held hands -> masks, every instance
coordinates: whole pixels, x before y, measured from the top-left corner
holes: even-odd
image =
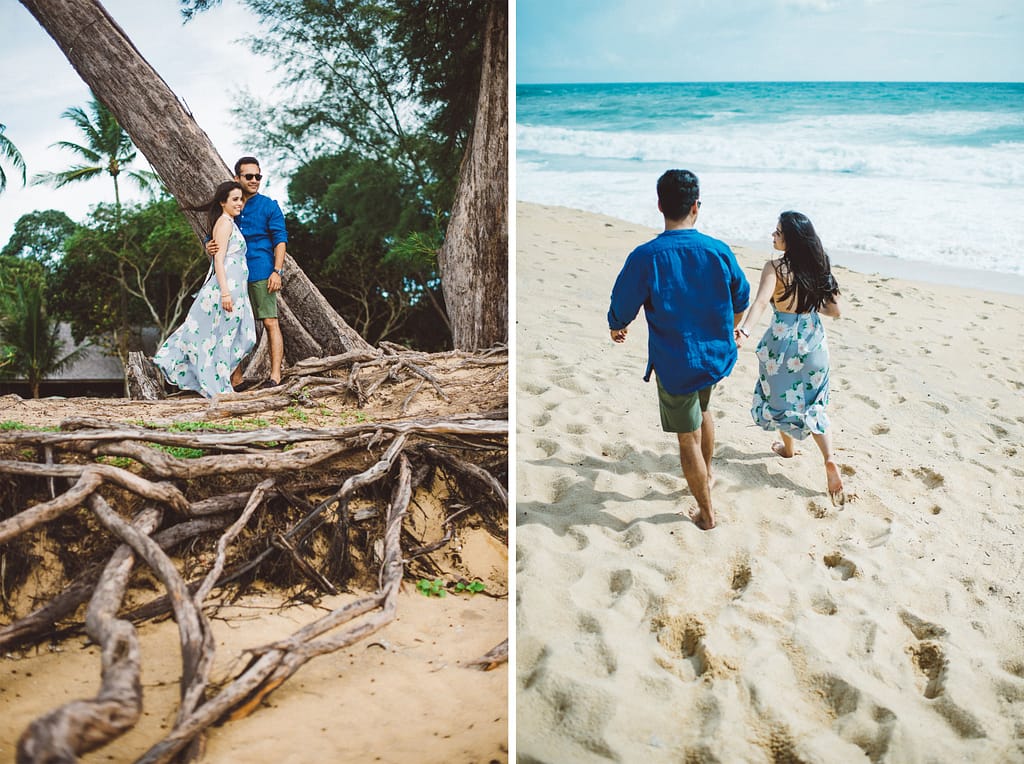
[[[610,330],[610,335],[612,340],[617,343],[623,343],[626,339],[627,334],[628,330],[626,327],[621,329],[614,329]]]

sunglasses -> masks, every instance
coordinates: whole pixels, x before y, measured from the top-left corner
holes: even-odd
[[[250,181],[254,179],[261,182],[263,176],[259,173],[254,174],[248,173],[241,176],[247,181]]]

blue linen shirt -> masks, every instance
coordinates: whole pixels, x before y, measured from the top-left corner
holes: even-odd
[[[636,248],[628,257],[613,287],[608,315],[609,329],[623,329],[633,321],[643,305],[649,329],[648,364],[644,379],[648,382],[653,368],[666,392],[677,395],[691,393],[718,382],[730,373],[737,359],[737,349],[733,334],[735,314],[744,312],[749,305],[750,286],[732,251],[725,243],[692,229],[667,230],[654,239]]]
[[[258,193],[246,201],[241,213],[236,217],[236,223],[246,241],[247,248],[246,257],[249,274],[248,281],[253,282],[268,279],[274,268],[274,249],[278,244],[288,241],[283,213],[275,200]]]

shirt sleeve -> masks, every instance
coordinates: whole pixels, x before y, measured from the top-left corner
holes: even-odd
[[[640,308],[649,297],[651,267],[649,258],[634,250],[627,259],[614,284],[607,318],[610,330],[625,329],[636,317]]]
[[[287,243],[288,239],[284,216],[277,201],[275,200],[270,200],[270,205],[268,209],[267,224],[268,233],[273,248],[282,242]]]

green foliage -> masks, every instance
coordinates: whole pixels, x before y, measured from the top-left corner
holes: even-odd
[[[37,211],[23,215],[16,221],[13,234],[0,252],[0,258],[12,257],[30,261],[50,269],[61,259],[65,242],[79,227],[64,212],[57,210]]]
[[[435,350],[444,346],[448,338],[436,266],[436,249],[441,237],[437,221],[420,208],[415,188],[407,184],[395,168],[348,153],[317,157],[296,170],[290,185],[291,202],[299,217],[289,220],[290,248],[301,253],[302,267],[344,318],[373,345],[384,339]]]
[[[109,205],[98,205],[93,211],[87,224],[79,227],[65,243],[65,256],[54,269],[49,295],[51,303],[60,307],[60,316],[70,322],[75,340],[90,337],[97,341],[124,326],[157,325],[163,338],[178,324],[191,303],[190,297],[200,285],[210,263],[189,224],[173,199],[165,197],[148,203],[125,208],[118,222],[116,211]]]
[[[416,586],[418,591],[425,596],[430,597],[444,597],[447,593],[447,588],[445,582],[440,579],[429,580],[421,578],[417,582]],[[453,590],[457,593],[462,593],[472,595],[485,591],[486,587],[484,583],[478,580],[468,581],[461,579],[452,586]]]
[[[137,151],[128,135],[119,124],[111,111],[101,102],[93,96],[86,109],[75,107],[68,108],[61,116],[73,123],[84,139],[83,143],[60,141],[53,145],[76,154],[81,162],[61,171],[41,173],[33,176],[32,185],[46,184],[58,188],[68,184],[86,181],[106,173],[113,179],[115,192],[115,207],[120,210],[119,176],[123,173],[134,180],[142,190],[159,188],[159,181],[156,175],[150,171],[136,171],[129,167],[137,159]]]
[[[98,462],[111,465],[123,469],[128,469],[136,464],[135,460],[128,457],[102,456],[97,459]]]
[[[65,353],[64,345],[59,336],[59,322],[48,314],[42,288],[39,284],[19,284],[14,289],[0,294],[0,345],[13,349],[13,353],[8,350],[6,365],[0,368],[0,373],[6,376],[26,379],[29,383],[34,397],[38,397],[40,384],[43,379],[59,372],[75,361],[84,351],[84,347]]]
[[[188,459],[199,458],[206,453],[201,449],[188,447],[170,446],[159,444],[149,444],[153,449],[167,453],[179,459]]]
[[[476,594],[485,591],[486,587],[484,583],[478,580],[476,580],[469,582],[461,580],[455,584],[454,589],[456,592],[461,593]]]
[[[23,186],[26,181],[26,167],[21,153],[5,134],[6,126],[0,123],[0,158],[6,160],[12,168],[20,173]],[[0,194],[5,190],[8,182],[6,173],[4,169],[3,162],[0,162]]]
[[[426,579],[419,579],[416,585],[419,592],[425,596],[430,597],[444,597],[447,593],[443,581],[439,579],[430,580]]]

